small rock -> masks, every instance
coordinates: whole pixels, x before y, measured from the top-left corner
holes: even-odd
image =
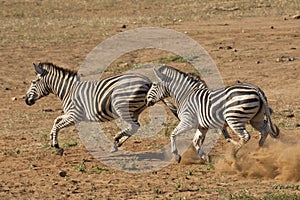
[[[293,57],[289,57],[288,60],[290,61],[294,61],[296,59]]]
[[[6,87],[5,90],[12,90],[10,88]]]
[[[283,58],[281,57],[277,58],[276,57],[276,62],[283,62]]]
[[[272,29],[274,29],[274,26],[269,27]]]
[[[256,61],[256,64],[260,64],[260,61]]]
[[[60,171],[62,172],[59,172],[59,175],[62,177],[66,177],[67,175],[68,174],[64,171]]]
[[[127,27],[126,23],[125,25],[124,23],[121,27],[121,28],[126,29]]]
[[[237,52],[237,49],[233,48],[232,50],[233,52]]]
[[[17,99],[18,98],[14,97],[13,96],[12,101],[16,101]]]
[[[53,110],[51,109],[44,109],[41,111],[48,112],[53,112]]]
[[[295,116],[292,112],[291,114],[289,114],[285,117],[292,118]]]
[[[294,19],[300,19],[300,14],[299,15],[295,15],[291,17]]]

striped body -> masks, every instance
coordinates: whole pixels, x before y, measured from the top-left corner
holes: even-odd
[[[63,128],[74,124],[81,121],[97,121],[101,122],[108,121],[118,118],[122,118],[129,126],[116,135],[114,139],[114,152],[127,139],[138,130],[139,126],[138,119],[139,114],[146,108],[145,99],[148,91],[152,83],[147,77],[137,74],[123,74],[110,77],[97,81],[80,81],[79,77],[76,72],[60,68],[50,63],[41,63],[34,66],[37,75],[36,80],[33,81],[26,95],[25,102],[29,105],[33,105],[35,101],[51,93],[57,95],[62,102],[64,114],[56,118],[50,134],[51,145],[60,150],[57,138],[58,131]],[[176,108],[170,103],[166,101],[165,102],[176,116]]]
[[[225,123],[232,124],[233,127],[237,128],[244,124],[254,117],[258,112],[261,106],[261,102],[256,90],[248,85],[240,84],[235,85],[227,87],[224,89],[208,90],[210,89],[198,89],[193,92],[188,94],[185,99],[181,104],[178,111],[179,116],[187,112],[192,116],[196,116],[197,116],[194,127],[195,129],[199,125],[204,128],[222,128]],[[195,119],[194,117],[191,119]],[[235,122],[237,123],[230,123]]]
[[[107,78],[100,81],[85,81],[77,83],[72,95],[72,99],[76,113],[82,113],[77,117],[81,117],[80,121],[99,121],[101,122],[110,121],[119,117],[122,116],[124,120],[130,120],[137,117],[131,115],[137,115],[145,109],[145,97],[152,83],[147,77],[137,74],[126,74],[122,75],[119,75]]]
[[[260,131],[261,137],[259,144],[262,146],[269,132],[273,137],[277,137],[279,133],[279,129],[274,130],[270,117],[270,113],[266,98],[262,90],[251,84],[241,83],[224,88],[210,90],[201,79],[195,77],[195,75],[186,74],[171,67],[163,66],[154,72],[161,82],[153,84],[147,95],[147,106],[151,105],[169,96],[173,97],[178,107],[178,115],[180,122],[172,133],[171,137],[172,151],[177,161],[180,161],[175,142],[176,135],[194,128],[198,129],[193,140],[195,147],[202,158],[205,156],[200,146],[204,141],[206,132],[210,128],[221,128],[223,132],[227,133],[226,128],[227,124],[240,138],[240,142],[231,141],[235,144],[234,156],[242,145],[250,139],[250,134],[245,130],[245,125],[248,121],[256,129]],[[263,119],[266,114],[266,121]]]

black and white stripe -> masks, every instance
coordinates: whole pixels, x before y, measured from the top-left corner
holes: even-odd
[[[57,95],[62,102],[64,114],[56,118],[50,134],[51,144],[53,146],[62,153],[62,151],[59,147],[57,136],[60,129],[74,124],[81,121],[98,121],[102,122],[120,118],[128,124],[128,127],[116,135],[114,139],[114,151],[126,141],[130,136],[136,132],[140,126],[138,120],[138,116],[146,107],[145,97],[152,83],[148,78],[142,75],[130,73],[113,76],[97,81],[81,81],[76,72],[64,69],[49,63],[39,63],[38,65],[34,64],[34,68],[37,75],[36,79],[32,83],[26,95],[25,103],[29,105],[34,105],[35,101],[51,93]],[[176,108],[169,101],[164,102],[176,116]]]
[[[235,145],[234,157],[244,143],[250,139],[250,134],[246,131],[245,124],[248,122],[262,134],[258,145],[262,146],[269,132],[272,137],[279,137],[279,131],[277,127],[274,130],[266,97],[261,89],[251,84],[241,83],[219,89],[210,89],[206,87],[205,82],[200,79],[167,66],[163,66],[158,69],[154,69],[156,76],[162,81],[152,85],[147,95],[147,106],[151,105],[169,96],[173,97],[178,107],[178,115],[180,122],[171,135],[172,152],[176,160],[180,162],[180,157],[177,151],[175,141],[176,135],[194,128],[198,129],[193,140],[194,145],[202,158],[205,156],[201,148],[206,133],[209,128],[220,128],[227,133],[226,128],[227,125],[239,136],[240,140],[239,142],[232,141]],[[263,119],[266,115],[266,120]]]

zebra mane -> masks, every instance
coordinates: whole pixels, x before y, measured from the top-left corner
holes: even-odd
[[[77,71],[63,68],[56,65],[52,63],[48,62],[40,62],[38,65],[43,69],[52,69],[56,70],[55,69],[60,71],[64,71],[63,72],[72,76],[77,76],[78,72],[77,74]]]
[[[207,88],[207,84],[206,83],[201,77],[201,76],[195,73],[189,72],[190,73],[186,73],[172,67],[165,65],[164,65],[157,70],[157,71],[163,75],[164,75],[165,77],[169,70],[170,71],[175,71],[175,72],[180,74],[187,78],[188,81],[195,84],[196,82],[196,87],[200,86],[204,86],[203,85]]]

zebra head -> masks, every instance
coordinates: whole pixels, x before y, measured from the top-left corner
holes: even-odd
[[[160,82],[158,83],[152,83],[152,85],[148,92],[146,96],[146,105],[148,106],[152,106],[157,102],[165,98],[170,96],[170,94],[167,89],[163,84],[164,83]]]
[[[44,96],[47,96],[50,92],[50,90],[47,85],[45,79],[45,77],[48,72],[48,71],[42,68],[44,67],[40,64],[37,65],[33,63],[36,74],[36,78],[31,82],[31,85],[29,89],[26,94],[25,101],[27,105],[33,105],[35,102],[37,100]]]

